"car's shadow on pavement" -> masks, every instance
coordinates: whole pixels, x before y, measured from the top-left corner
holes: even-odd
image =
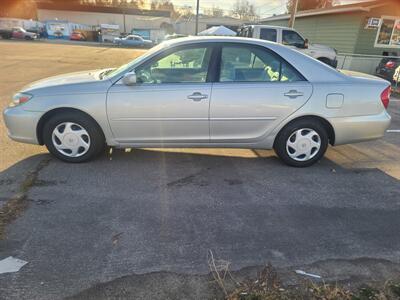
[[[130,153],[118,151],[86,164],[69,164],[41,155],[26,159],[42,161],[41,169],[37,170],[25,195],[29,205],[6,229],[6,238],[0,242],[0,257],[14,255],[31,262],[20,271],[18,277],[4,276],[0,278],[0,293],[11,295],[7,286],[29,291],[35,297],[43,299],[71,295],[98,282],[103,282],[134,273],[146,273],[154,271],[170,271],[182,273],[208,273],[206,255],[210,248],[217,256],[231,262],[234,269],[271,262],[278,266],[290,266],[310,263],[327,259],[349,259],[364,257],[398,260],[400,245],[399,181],[378,170],[346,170],[325,159],[311,168],[297,169],[285,166],[269,152],[249,155],[211,155],[206,151],[201,154],[147,150],[134,150]],[[29,163],[22,161],[0,174],[3,181]]]

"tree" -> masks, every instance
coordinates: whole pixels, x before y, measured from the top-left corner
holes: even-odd
[[[254,5],[249,3],[249,1],[245,0],[236,0],[236,2],[233,7],[231,15],[234,17],[241,19],[239,20],[250,21],[254,21],[259,18],[258,17],[257,13],[256,13]]]
[[[169,0],[152,0],[151,5],[151,10],[160,10],[169,11],[171,14],[171,18],[176,19],[180,16],[180,13],[177,11],[176,10],[173,3]]]
[[[339,2],[336,0],[299,0],[298,7],[298,11],[299,11],[322,8],[328,8],[333,6],[337,4]],[[288,0],[287,3],[287,11],[290,12],[292,11],[292,8],[295,2],[294,0]]]
[[[213,8],[204,9],[203,11],[205,15],[215,17],[223,17],[224,15],[224,11],[220,8],[216,6],[211,7]]]
[[[174,28],[172,24],[165,22],[164,22],[160,25],[160,29],[164,30],[167,34],[173,34],[174,32]]]
[[[186,5],[178,9],[177,11],[178,15],[180,18],[187,19],[187,20],[193,17],[194,16],[193,9],[191,6]]]
[[[82,0],[78,1],[74,0],[67,2],[69,3],[78,2],[83,5],[93,5],[102,6],[119,7],[134,8],[139,9],[143,8],[144,4],[144,0]],[[61,0],[50,0],[53,2],[65,2],[65,0],[59,1]]]

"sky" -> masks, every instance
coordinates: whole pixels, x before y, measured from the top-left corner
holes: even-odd
[[[254,5],[256,9],[258,14],[262,17],[266,17],[270,16],[274,14],[280,14],[286,12],[286,4],[287,0],[247,0]],[[236,0],[200,0],[200,8],[211,8],[214,6],[216,6],[229,12],[232,6]],[[196,3],[196,0],[172,0],[175,6],[179,7],[182,6],[190,6],[195,7]],[[339,0],[343,4],[347,4],[364,1],[369,1],[367,0]]]

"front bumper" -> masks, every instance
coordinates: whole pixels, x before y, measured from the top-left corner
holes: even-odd
[[[391,118],[389,114],[385,111],[378,115],[349,117],[331,118],[327,119],[332,125],[334,129],[335,135],[335,145],[354,143],[366,141],[376,139],[383,137],[385,133],[391,122]]]
[[[16,106],[18,107],[6,108],[3,112],[3,116],[8,132],[8,136],[12,139],[19,142],[34,144],[39,144],[36,131],[37,125],[43,113],[39,112],[25,111],[20,106]]]

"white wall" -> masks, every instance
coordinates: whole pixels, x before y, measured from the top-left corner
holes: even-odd
[[[43,22],[49,20],[63,20],[71,22],[98,26],[101,24],[115,24],[120,26],[121,33],[124,29],[124,18],[122,14],[118,14],[94,12],[82,12],[72,11],[56,10],[38,9],[38,19]],[[125,24],[127,32],[131,32],[132,29],[151,29],[155,30],[160,29],[160,25],[164,22],[171,23],[171,19],[166,17],[157,17],[133,15],[125,15]]]

